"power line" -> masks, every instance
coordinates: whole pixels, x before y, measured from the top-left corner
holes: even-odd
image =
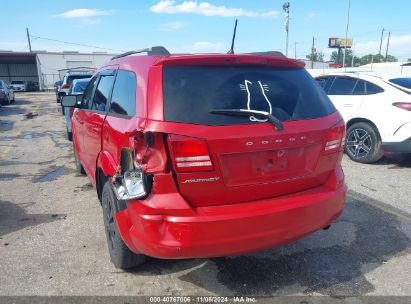
[[[77,43],[65,41],[49,38],[32,35],[31,36],[32,38],[45,40],[62,43],[72,45],[88,47],[98,49],[108,50],[112,51],[125,52],[124,50],[115,49],[107,48],[96,46],[84,44]]]

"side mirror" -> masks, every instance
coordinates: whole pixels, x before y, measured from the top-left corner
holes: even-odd
[[[77,96],[75,95],[64,95],[61,102],[62,106],[67,107],[75,107],[77,104]]]

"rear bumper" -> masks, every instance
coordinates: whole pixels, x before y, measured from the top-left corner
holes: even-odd
[[[236,255],[263,250],[292,242],[329,225],[339,217],[344,207],[347,187],[342,183],[337,189],[331,190],[325,186],[285,197],[232,205],[205,207],[196,208],[194,216],[182,216],[143,214],[136,211],[131,205],[139,202],[131,203],[128,208],[116,214],[116,221],[124,241],[132,251],[155,257],[173,259],[211,257]]]
[[[411,137],[408,138],[400,142],[387,142],[383,143],[383,147],[384,151],[391,152],[411,153]]]

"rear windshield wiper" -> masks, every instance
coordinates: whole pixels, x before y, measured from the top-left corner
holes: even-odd
[[[211,109],[208,113],[225,115],[240,116],[253,116],[257,118],[264,119],[266,119],[273,124],[276,128],[279,131],[284,129],[282,122],[276,117],[268,112],[252,110],[242,109]]]

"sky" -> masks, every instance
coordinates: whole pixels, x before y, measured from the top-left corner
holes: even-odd
[[[103,51],[115,53],[158,45],[164,46],[172,52],[196,53],[215,52],[227,52],[230,47],[235,18],[239,20],[237,31],[235,51],[239,53],[247,52],[276,50],[285,53],[285,39],[283,1],[273,0],[185,0],[142,0],[138,1],[112,0],[41,0],[24,0],[18,1],[0,0],[2,11],[0,22],[1,33],[0,50],[28,51],[26,27],[30,29],[32,50],[60,51],[78,51],[82,52]],[[411,23],[408,18],[411,7],[411,0],[351,0],[350,18],[348,37],[353,38],[355,55],[378,54],[380,44],[381,30],[385,28],[382,53],[385,54],[388,32],[391,31],[389,53],[404,61],[411,57]],[[333,50],[328,48],[328,37],[345,37],[349,0],[290,0],[289,56],[301,58],[310,53],[313,36],[317,51],[324,52],[326,60]]]

